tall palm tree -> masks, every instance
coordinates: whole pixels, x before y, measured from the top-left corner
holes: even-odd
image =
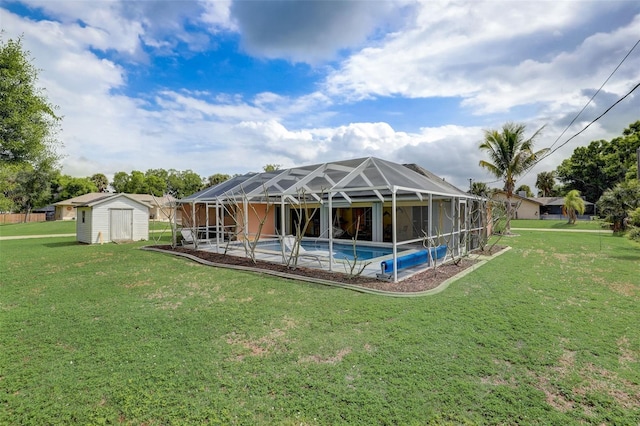
[[[563,214],[567,216],[569,224],[575,224],[577,218],[577,214],[584,214],[585,209],[585,205],[584,201],[580,196],[580,192],[577,190],[570,190],[564,198],[564,204],[562,208]]]
[[[490,161],[480,160],[479,165],[504,182],[504,189],[507,199],[507,214],[505,232],[510,234],[510,222],[512,215],[511,199],[515,188],[516,179],[535,164],[537,160],[549,151],[545,148],[534,153],[533,146],[535,138],[539,136],[543,128],[538,129],[532,136],[526,139],[524,135],[526,126],[524,124],[506,123],[501,130],[484,130],[484,140],[478,147],[489,154]]]
[[[555,184],[555,175],[553,171],[548,172],[542,172],[537,174],[536,186],[541,192],[543,197],[547,197],[551,196],[552,191]]]

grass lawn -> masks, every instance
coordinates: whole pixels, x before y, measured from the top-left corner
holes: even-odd
[[[501,240],[514,248],[433,296],[408,299],[382,297],[248,273],[206,267],[187,260],[136,249],[143,244],[76,245],[72,237],[0,241],[0,424],[295,424],[637,424],[640,419],[640,246],[624,238],[605,234],[528,232]]]
[[[38,222],[11,224],[0,224],[0,236],[38,235],[57,234],[76,234],[76,222],[72,220],[60,220],[58,221]],[[170,234],[170,224],[166,222],[149,221],[149,230],[167,230]]]
[[[588,221],[578,221],[574,224],[568,224],[568,220],[527,220],[521,219],[517,220],[515,219],[511,221],[511,228],[526,228],[549,229],[587,230],[607,230],[607,228],[603,228],[600,222],[596,220]]]

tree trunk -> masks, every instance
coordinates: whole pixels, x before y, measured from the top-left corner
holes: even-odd
[[[505,232],[506,236],[511,234],[510,221],[511,223],[512,211],[511,198],[508,194],[507,196],[506,215]]]

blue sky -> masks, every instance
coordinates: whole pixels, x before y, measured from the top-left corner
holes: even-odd
[[[190,169],[203,176],[260,171],[265,164],[279,164],[283,167],[374,155],[398,163],[417,163],[461,187],[468,187],[468,179],[489,182],[495,180],[478,167],[483,130],[497,128],[507,121],[523,122],[531,132],[546,125],[537,145],[540,149],[551,145],[640,37],[640,3],[636,1],[338,1],[225,0],[207,1],[92,1],[33,0],[0,2],[0,21],[4,39],[21,36],[41,72],[39,83],[64,117],[60,134],[63,172],[76,176],[158,168]],[[634,93],[596,124],[539,165],[519,182],[534,186],[536,172],[553,170],[577,146],[619,135],[626,126],[640,118],[640,93]],[[582,128],[640,81],[640,51],[637,47],[560,142]]]

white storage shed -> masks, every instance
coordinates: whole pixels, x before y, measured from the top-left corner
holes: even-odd
[[[105,194],[105,197],[94,200],[86,204],[77,206],[76,233],[78,242],[93,244],[107,242],[134,241],[149,240],[149,209],[152,207],[125,194]]]

